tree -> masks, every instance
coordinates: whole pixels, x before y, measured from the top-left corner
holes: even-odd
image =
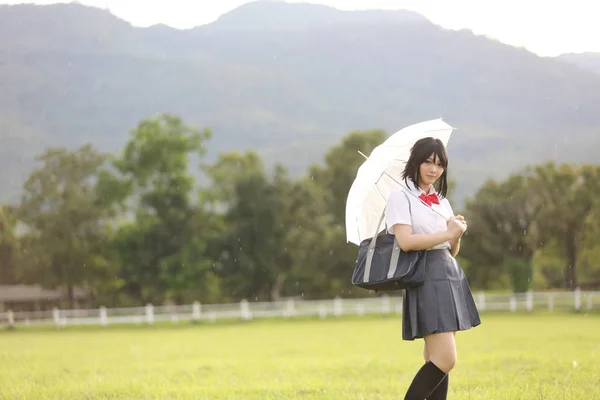
[[[287,196],[289,208],[287,215],[289,219],[287,223],[285,245],[289,261],[289,278],[286,282],[288,292],[309,297],[318,297],[325,296],[330,292],[331,284],[337,278],[330,276],[328,262],[330,256],[328,250],[332,242],[331,218],[327,215],[327,192],[312,179],[305,177],[293,183],[290,187]]]
[[[63,149],[50,149],[36,159],[43,164],[30,175],[24,185],[24,193],[18,211],[18,218],[24,225],[25,232],[21,241],[21,250],[18,256],[18,275],[25,281],[40,284],[45,287],[66,289],[67,297],[70,307],[74,305],[74,289],[79,286],[92,290],[99,280],[110,278],[110,266],[100,253],[100,249],[104,236],[104,224],[107,217],[106,210],[97,204],[97,194],[94,189],[94,181],[97,173],[106,160],[106,155],[99,153],[88,144],[74,151]]]
[[[559,246],[554,239],[539,243],[534,256],[533,263],[533,281],[535,289],[559,288],[564,286],[564,264],[562,254],[562,245]]]
[[[536,246],[536,230],[535,226],[537,209],[535,204],[530,201],[527,177],[521,174],[514,174],[501,183],[491,180],[487,181],[472,199],[467,199],[465,215],[469,222],[469,228],[463,240],[465,244],[461,248],[461,257],[467,259],[470,266],[468,273],[472,284],[487,289],[495,282],[502,281],[502,273],[508,273],[514,291],[525,291],[529,286],[532,274],[531,265]]]
[[[573,289],[578,285],[577,267],[580,251],[586,240],[586,223],[597,205],[600,192],[600,166],[583,165],[579,167],[566,164],[558,166],[553,162],[532,169],[533,174],[529,181],[532,198],[536,198],[540,209],[538,220],[541,235],[540,239],[542,243],[554,240],[559,244],[566,262],[564,273],[565,287]]]
[[[205,199],[209,199],[214,206],[222,209],[223,227],[220,238],[213,245],[213,255],[219,262],[220,272],[228,292],[244,298],[259,298],[279,300],[284,282],[289,276],[290,262],[285,242],[292,220],[290,216],[290,198],[292,183],[283,167],[276,166],[274,176],[270,180],[265,171],[263,163],[259,156],[253,152],[242,154],[232,152],[223,155],[213,164],[204,168],[212,183],[211,188],[203,194]]]
[[[324,167],[314,165],[309,168],[309,176],[328,192],[328,212],[331,216],[333,225],[345,226],[345,207],[347,195],[354,180],[358,169],[365,160],[359,151],[368,156],[374,148],[384,142],[386,138],[385,132],[381,130],[372,130],[368,131],[354,131],[345,136],[339,145],[332,148],[326,153]]]
[[[10,284],[15,283],[16,280],[14,260],[18,251],[18,239],[15,234],[16,218],[16,210],[14,207],[6,206],[0,206],[0,284]]]
[[[114,228],[112,243],[120,268],[121,277],[126,281],[125,289],[137,299],[147,302],[155,302],[167,299],[180,300],[192,297],[200,297],[207,285],[212,284],[210,276],[211,261],[204,256],[206,243],[202,239],[202,226],[198,225],[199,210],[193,205],[192,197],[195,181],[189,170],[190,157],[201,157],[206,153],[205,142],[212,134],[207,130],[200,131],[184,124],[180,118],[169,114],[143,120],[131,134],[131,138],[120,156],[113,161],[111,168],[102,172],[98,184],[98,190],[102,195],[103,204],[121,213],[123,220]]]
[[[580,274],[578,277],[583,284],[582,287],[595,288],[600,288],[600,263],[597,262],[600,258],[600,242],[598,239],[600,236],[600,227],[598,223],[600,219],[600,203],[597,203],[587,216],[583,230],[585,233],[584,240],[581,244],[581,250],[579,251],[578,266]]]
[[[312,241],[307,243],[314,259],[310,263],[318,268],[313,277],[313,283],[320,289],[314,289],[324,295],[335,295],[345,293],[350,293],[353,289],[350,279],[358,251],[356,246],[346,242],[345,219],[346,199],[359,167],[366,160],[359,152],[369,155],[375,147],[384,142],[386,138],[385,132],[381,130],[372,130],[368,131],[354,131],[345,136],[339,145],[333,147],[326,153],[324,166],[313,165],[309,169],[308,176],[320,189],[312,191],[324,202],[324,212],[315,219],[318,223],[313,227],[319,235],[307,234]]]

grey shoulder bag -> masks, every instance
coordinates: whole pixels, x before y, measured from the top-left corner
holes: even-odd
[[[374,236],[361,242],[355,267],[352,277],[352,284],[365,289],[377,291],[390,291],[416,287],[423,283],[425,275],[424,264],[426,256],[426,250],[402,252],[394,234],[388,234],[387,229],[378,235],[385,217],[385,209],[384,209]],[[407,198],[412,219],[412,212],[410,200],[405,192],[404,194]]]

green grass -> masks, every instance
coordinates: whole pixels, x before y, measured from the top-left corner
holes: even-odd
[[[408,342],[401,341],[401,321],[399,317],[347,317],[339,319],[284,321],[269,321],[192,325],[187,323],[149,327],[68,328],[63,330],[30,328],[0,333],[0,399],[56,400],[95,399],[335,399],[401,399],[415,372],[422,364],[422,341]],[[459,361],[450,378],[450,399],[553,399],[600,399],[600,316],[579,314],[485,314],[481,326],[457,336]]]

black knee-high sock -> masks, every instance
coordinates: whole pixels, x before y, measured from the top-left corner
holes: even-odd
[[[445,372],[441,370],[429,360],[417,373],[406,393],[404,400],[425,400],[434,390],[446,376]]]
[[[446,400],[447,398],[448,389],[449,381],[449,375],[446,375],[445,377],[439,384],[435,389],[427,398],[427,400]]]

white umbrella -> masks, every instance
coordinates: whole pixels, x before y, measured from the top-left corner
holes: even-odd
[[[451,133],[455,129],[440,119],[436,119],[415,124],[402,129],[391,136],[383,143],[375,148],[364,163],[359,167],[356,177],[349,191],[346,204],[346,227],[347,241],[359,245],[364,240],[374,235],[387,202],[388,197],[391,192],[399,187],[405,188],[401,175],[408,160],[413,145],[421,138],[430,137],[438,138],[447,146]]]

